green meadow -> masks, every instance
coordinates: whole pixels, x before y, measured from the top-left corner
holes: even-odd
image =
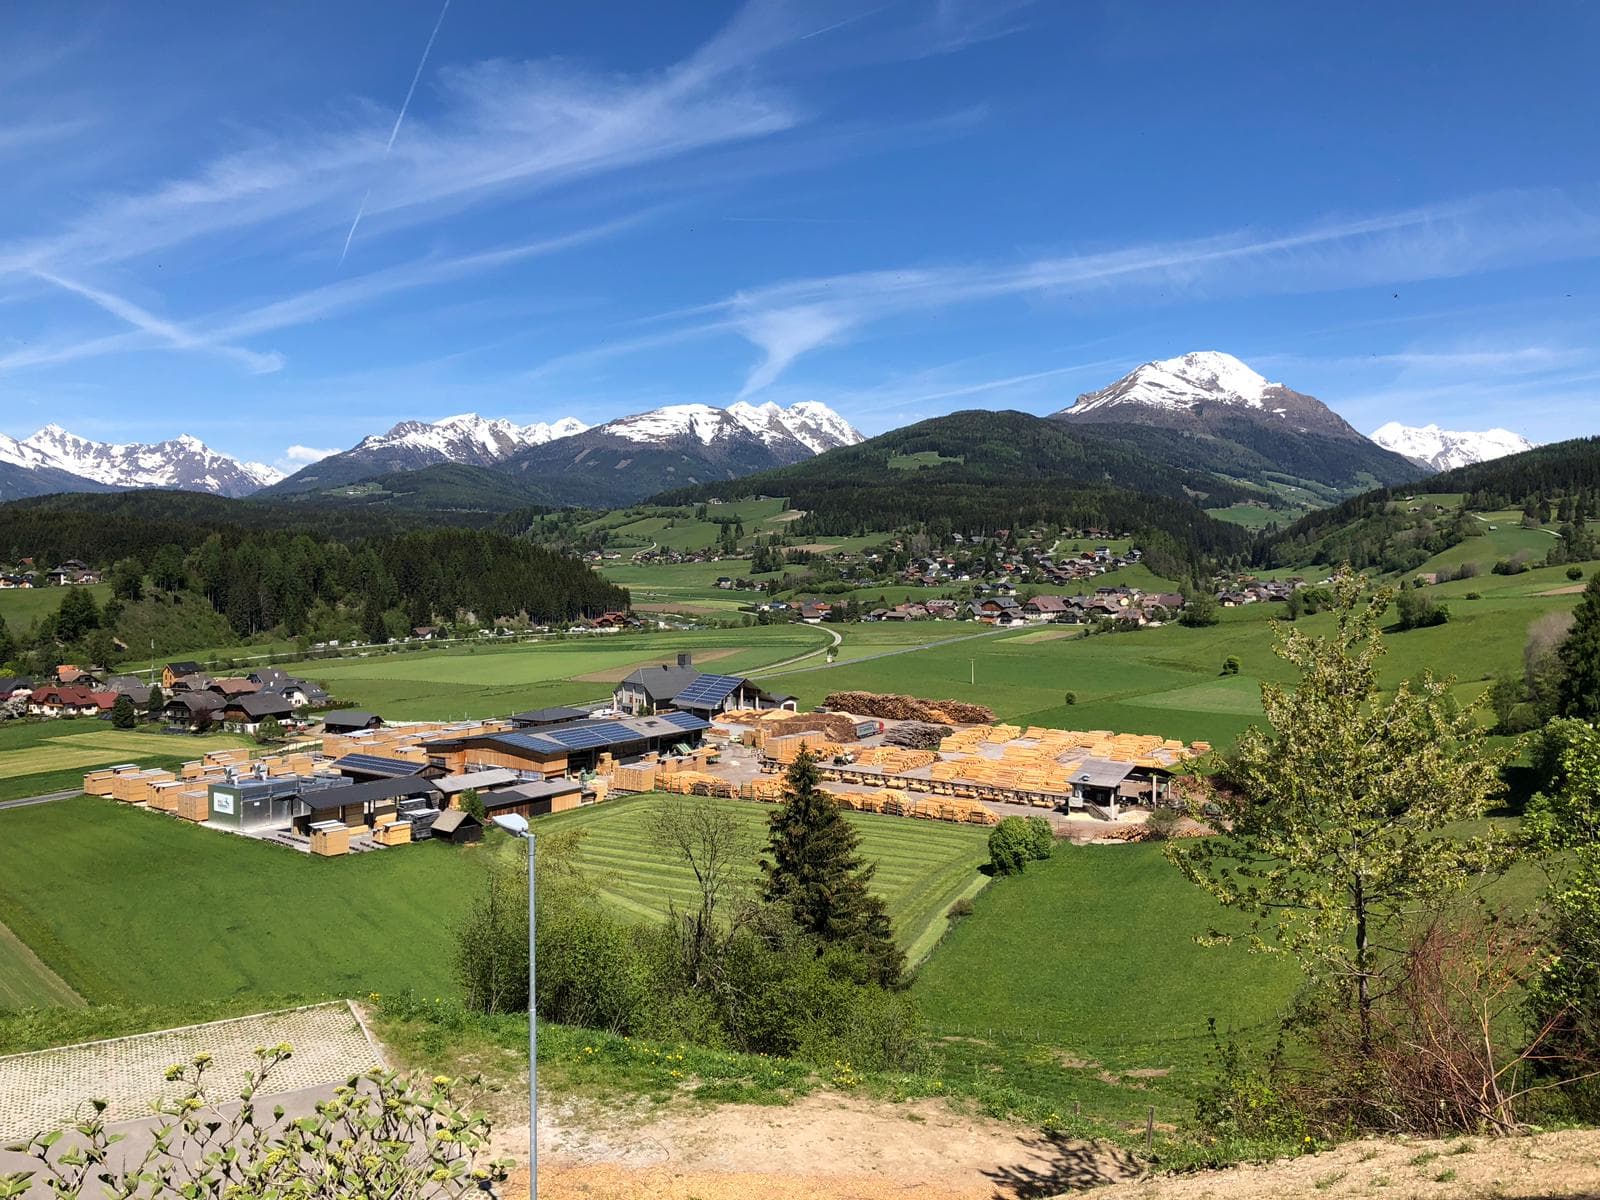
[[[0,801],[52,793],[80,786],[83,774],[90,769],[124,763],[136,763],[147,768],[171,768],[200,757],[206,750],[245,745],[249,739],[218,732],[201,737],[163,734],[146,730],[119,731],[106,722],[91,717],[37,722],[10,722],[0,725]]]
[[[515,848],[496,831],[478,848],[427,842],[394,850],[327,860],[88,796],[0,813],[0,924],[14,932],[47,969],[14,986],[13,1003],[48,1001],[49,971],[93,1003],[155,1004],[364,995],[371,991],[450,995],[451,929],[477,892],[486,858]],[[922,954],[942,935],[949,903],[983,884],[977,867],[988,859],[984,829],[853,813],[866,859],[879,865],[875,884],[890,906],[904,947]],[[641,796],[541,820],[541,831],[582,830],[579,862],[595,879],[606,902],[639,919],[664,914],[669,901],[690,895],[688,871],[652,841],[648,818],[656,805],[681,801]],[[748,826],[753,864],[771,808],[731,800],[720,805]],[[0,980],[18,973],[25,954],[0,936]]]
[[[0,617],[15,634],[23,633],[43,616],[55,613],[68,589],[59,587],[41,587],[37,588],[0,590]],[[103,604],[111,596],[109,585],[97,584],[84,587],[95,599],[98,604]]]

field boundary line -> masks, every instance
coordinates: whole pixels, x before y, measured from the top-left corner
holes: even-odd
[[[321,1009],[350,1005],[350,1001],[346,999],[319,1002],[223,1018],[205,1022],[121,1035],[115,1037],[44,1048],[7,1055],[0,1055],[0,1063],[61,1049],[78,1049],[105,1046],[146,1038],[159,1034],[175,1034],[192,1032],[217,1026]]]
[[[372,1033],[370,1028],[358,1007],[353,1000],[346,998],[344,1003],[360,1029],[366,1042],[373,1052],[375,1059],[385,1070],[389,1069],[388,1061],[383,1052],[381,1044]]]

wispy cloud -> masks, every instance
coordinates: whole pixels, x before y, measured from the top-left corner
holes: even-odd
[[[272,465],[287,473],[291,473],[330,456],[341,452],[340,448],[321,449],[297,444],[287,446],[282,456]]]
[[[262,354],[198,334],[183,326],[160,317],[124,298],[103,290],[41,270],[35,270],[34,275],[41,280],[88,301],[158,342],[179,350],[206,352],[230,358],[256,374],[277,371],[283,366],[282,356],[274,353]]]
[[[717,303],[666,315],[671,319],[714,317],[729,321],[763,355],[744,381],[741,396],[766,388],[803,355],[857,334],[866,327],[910,314],[1027,295],[1071,301],[1112,293],[1135,299],[1311,292],[1461,275],[1538,262],[1600,255],[1600,203],[1579,203],[1558,192],[1500,194],[1352,220],[1331,221],[1267,237],[1245,232],[1005,263],[867,271],[792,281],[746,290]]]

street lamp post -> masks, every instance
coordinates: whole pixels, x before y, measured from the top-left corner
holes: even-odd
[[[492,818],[495,824],[514,836],[524,839],[527,846],[528,878],[528,950],[529,1086],[530,1114],[529,1131],[529,1200],[537,1200],[538,1188],[537,1118],[538,1114],[537,1071],[536,952],[536,837],[525,818],[517,814],[506,814]]]

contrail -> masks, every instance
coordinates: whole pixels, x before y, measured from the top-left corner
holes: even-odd
[[[445,0],[425,46],[387,141],[383,158],[387,158],[396,140],[440,29],[450,6],[452,0]],[[371,194],[369,186],[348,232],[340,255],[339,266],[343,265]]]

